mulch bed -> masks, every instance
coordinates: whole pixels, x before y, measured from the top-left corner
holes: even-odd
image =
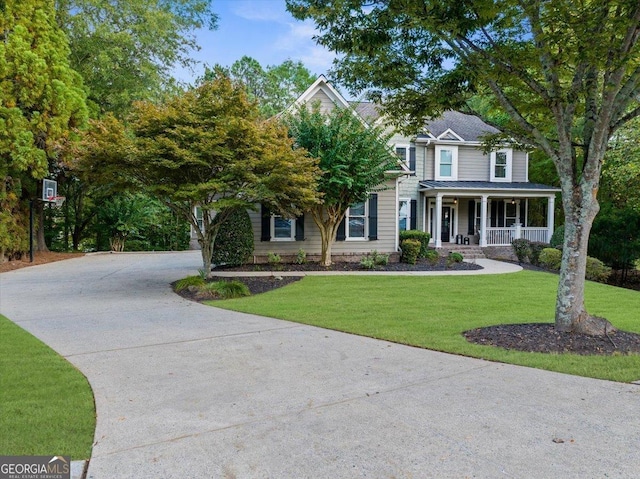
[[[571,353],[583,355],[608,355],[617,354],[640,353],[640,334],[621,331],[611,332],[606,336],[598,337],[582,334],[556,331],[553,324],[545,323],[532,323],[530,324],[522,324],[500,325],[470,330],[463,333],[466,339],[475,344],[501,347],[510,350],[529,352],[556,353]]]
[[[328,267],[321,266],[318,262],[307,262],[302,264],[292,263],[284,263],[279,265],[263,264],[253,264],[234,267],[229,267],[221,266],[214,269],[213,272],[220,271],[244,271],[248,272],[265,271],[269,271],[275,274],[288,271],[369,271],[361,266],[359,262],[336,262]],[[396,271],[400,272],[413,271],[443,271],[476,270],[483,269],[480,265],[473,263],[466,262],[447,264],[446,258],[441,257],[438,262],[434,264],[424,259],[418,259],[415,265],[399,262],[392,263],[382,266],[376,266],[372,271]]]

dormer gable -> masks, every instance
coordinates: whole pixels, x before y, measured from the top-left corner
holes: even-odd
[[[453,130],[451,128],[447,128],[447,130],[440,134],[437,138],[438,140],[447,141],[455,141],[464,142],[465,140]]]

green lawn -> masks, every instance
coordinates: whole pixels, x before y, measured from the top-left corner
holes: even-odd
[[[516,274],[464,276],[310,276],[289,286],[264,294],[250,297],[209,303],[213,306],[278,318],[441,351],[584,376],[626,382],[640,380],[640,355],[588,356],[561,354],[526,353],[468,343],[461,334],[465,330],[488,325],[553,321],[558,276],[546,273],[523,271]],[[640,333],[640,293],[588,281],[586,288],[586,303],[590,313],[608,318],[617,328]]]
[[[43,343],[0,314],[0,455],[70,455],[73,460],[86,459],[90,457],[95,427],[95,410],[92,391],[85,377],[73,366]]]

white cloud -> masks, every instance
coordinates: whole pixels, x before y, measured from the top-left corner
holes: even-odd
[[[286,52],[292,59],[302,61],[310,70],[322,73],[327,71],[330,67],[336,55],[316,43],[313,37],[319,33],[312,21],[307,21],[301,22],[287,22],[288,29],[286,33],[278,37],[273,45],[274,49]]]
[[[244,19],[256,21],[268,21],[283,22],[287,20],[285,14],[280,7],[279,9],[280,0],[273,1],[263,0],[234,0],[231,10],[234,14]]]

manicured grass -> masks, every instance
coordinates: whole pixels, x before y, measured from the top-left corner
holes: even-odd
[[[0,455],[70,455],[73,460],[86,459],[90,457],[95,427],[95,410],[92,391],[86,379],[77,369],[39,340],[0,314]]]
[[[423,277],[417,276],[310,276],[288,286],[262,295],[209,303],[214,306],[313,325],[430,349],[583,376],[626,382],[640,380],[640,355],[586,356],[571,354],[550,354],[517,352],[495,347],[471,344],[461,335],[463,331],[489,325],[540,322],[553,322],[556,290],[558,277],[547,273],[523,271],[515,274],[495,275]],[[607,318],[619,329],[640,333],[640,293],[588,281],[586,289],[587,309],[593,314]]]

